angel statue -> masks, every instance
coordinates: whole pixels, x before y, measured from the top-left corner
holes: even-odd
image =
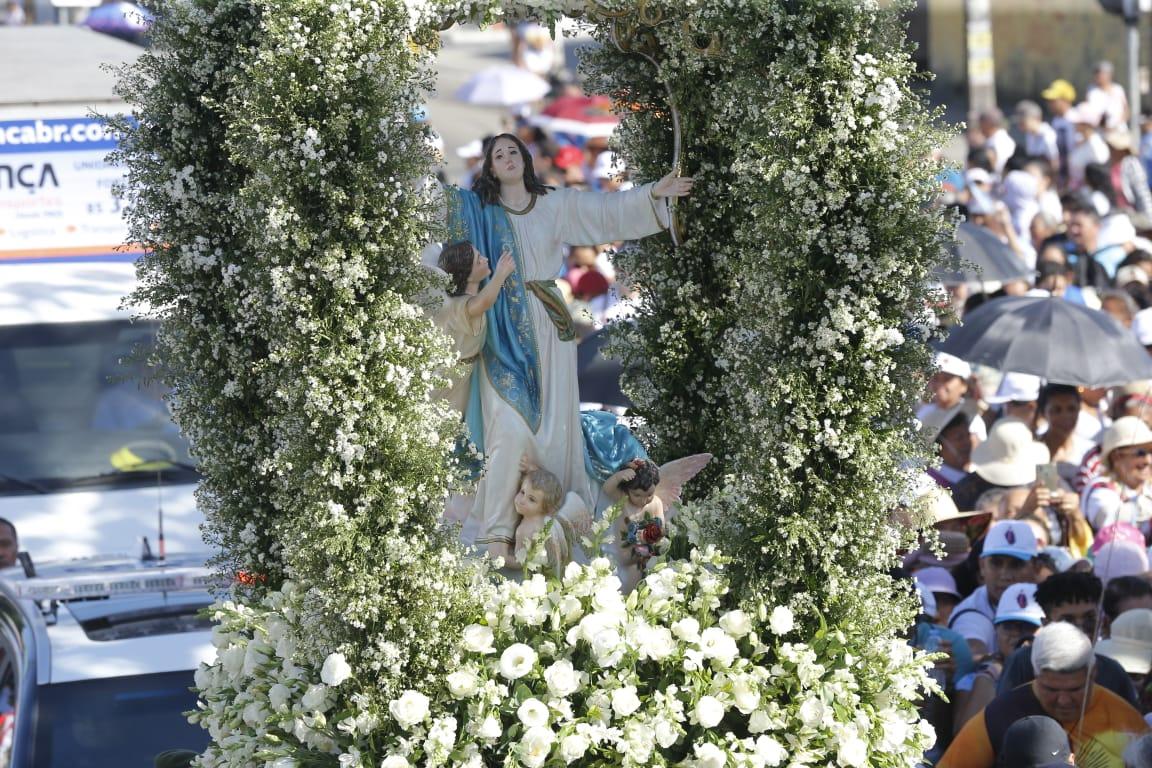
[[[626,463],[603,484],[603,491],[613,503],[622,501],[622,511],[617,521],[616,550],[619,577],[626,595],[638,584],[650,559],[659,553],[664,540],[667,515],[679,501],[683,486],[700,472],[712,458],[712,454],[702,453],[675,460],[659,466],[647,459],[637,458]]]
[[[521,476],[519,487],[513,503],[514,510],[520,519],[516,528],[513,558],[507,562],[508,567],[519,568],[524,566],[528,551],[535,537],[548,526],[548,532],[543,545],[549,567],[559,576],[573,557],[573,545],[591,529],[592,515],[579,496],[571,491],[566,494],[557,476],[540,467],[525,454],[520,461]]]

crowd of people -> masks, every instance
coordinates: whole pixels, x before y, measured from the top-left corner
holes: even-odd
[[[1152,574],[1148,561],[1152,534],[1152,382],[1135,374],[1124,386],[1094,388],[978,366],[938,351],[918,419],[940,458],[924,479],[936,534],[904,557],[901,575],[914,581],[924,609],[912,643],[942,654],[934,672],[942,694],[925,701],[924,713],[936,727],[938,741],[926,762],[950,767],[1069,765],[1152,766]],[[1009,121],[998,109],[982,112],[972,122],[965,170],[945,182],[945,202],[1000,241],[1020,263],[1019,279],[947,284],[956,322],[977,307],[1014,295],[1050,296],[1109,314],[1152,353],[1152,190],[1152,120],[1146,120],[1139,144],[1129,132],[1129,105],[1108,61],[1098,63],[1084,93],[1062,78],[1014,108]]]

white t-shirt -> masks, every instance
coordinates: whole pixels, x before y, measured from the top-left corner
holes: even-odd
[[[1095,530],[1120,522],[1129,524],[1142,530],[1146,530],[1152,517],[1152,499],[1147,488],[1131,488],[1117,484],[1108,485],[1101,479],[1089,485],[1081,498],[1081,512]]]
[[[1125,127],[1125,114],[1128,103],[1126,94],[1123,87],[1116,83],[1112,83],[1105,90],[1094,84],[1087,89],[1086,96],[1086,102],[1091,105],[1106,118],[1106,125],[1108,129],[1119,129]]]
[[[1015,152],[1016,148],[1016,143],[1011,137],[1005,129],[1001,128],[986,139],[985,147],[992,150],[995,154],[995,170],[997,174],[1002,174],[1005,165]]]
[[[963,636],[966,640],[982,642],[989,651],[993,651],[996,647],[995,627],[993,621],[995,617],[995,607],[991,605],[986,586],[981,586],[956,606],[951,615],[948,626]]]

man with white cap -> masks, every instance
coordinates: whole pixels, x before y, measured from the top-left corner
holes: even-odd
[[[935,356],[936,370],[929,381],[930,401],[918,409],[917,418],[921,423],[938,417],[938,411],[946,411],[963,402],[968,392],[972,369],[968,363],[948,353],[937,352]],[[973,417],[970,423],[970,431],[976,442],[983,441],[987,436],[987,429],[982,420],[972,408]]]
[[[1034,375],[1014,372],[1007,372],[1003,377],[995,394],[984,399],[990,405],[1001,406],[1002,417],[1017,419],[1034,428],[1037,414],[1037,403],[1040,391],[1040,378]]]
[[[996,607],[1007,588],[1015,583],[1035,583],[1037,572],[1033,559],[1038,552],[1035,535],[1028,522],[1013,520],[1001,520],[994,523],[987,532],[979,562],[979,571],[984,584],[955,607],[948,626],[965,637],[975,658],[980,659],[989,654],[996,646],[995,625]]]
[[[1143,420],[1133,416],[1126,416],[1116,420],[1105,432],[1101,449],[1101,460],[1104,472],[1087,485],[1081,496],[1081,512],[1096,531],[1119,522],[1135,526],[1147,537],[1152,531],[1152,431]]]

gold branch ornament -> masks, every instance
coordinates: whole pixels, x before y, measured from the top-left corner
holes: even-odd
[[[664,52],[655,28],[672,21],[665,19],[664,9],[649,0],[638,0],[631,8],[613,9],[600,4],[597,0],[586,0],[586,12],[588,16],[608,21],[610,39],[620,52],[639,55],[654,66],[659,81],[665,89],[673,127],[673,145],[672,168],[677,176],[682,175],[682,121],[677,103],[669,82],[660,76],[660,56]],[[719,36],[715,33],[703,35],[693,29],[690,22],[686,21],[679,25],[686,49],[700,56],[719,56],[721,51]],[[670,212],[670,233],[673,244],[678,247],[682,244],[683,236],[677,209],[677,198],[667,198]]]

